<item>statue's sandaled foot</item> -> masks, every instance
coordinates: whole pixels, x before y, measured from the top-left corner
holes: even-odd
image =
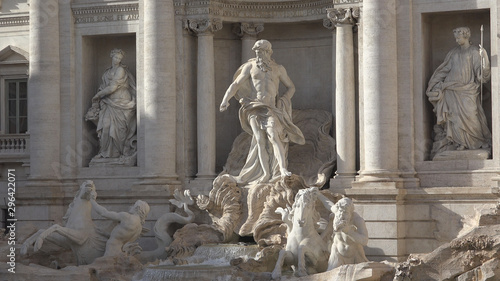
[[[461,151],[465,150],[465,146],[461,145],[459,145],[456,150]]]

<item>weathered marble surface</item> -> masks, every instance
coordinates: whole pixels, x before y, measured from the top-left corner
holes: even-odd
[[[190,194],[189,190],[187,190],[182,193],[177,189],[174,194],[174,199],[170,199],[169,201],[178,208],[182,208],[186,214],[186,216],[172,212],[168,212],[159,217],[155,223],[154,228],[155,238],[157,245],[156,249],[149,251],[142,251],[138,245],[132,245],[128,252],[136,250],[135,251],[141,252],[134,256],[144,263],[159,260],[166,259],[167,257],[166,247],[170,245],[173,239],[168,232],[170,225],[174,223],[183,224],[191,223],[194,219],[194,213],[190,210],[189,206],[194,204],[194,201]]]
[[[500,215],[500,204],[494,208],[478,210],[475,218],[476,226],[454,240],[439,247],[431,253],[410,255],[407,261],[398,265],[394,281],[422,280],[458,280],[462,281],[469,280],[497,280],[500,270],[498,254],[500,250],[500,226],[498,223]],[[481,226],[477,226],[482,222]]]
[[[324,206],[332,212],[334,216],[333,225],[333,230],[330,254],[328,262],[328,270],[331,270],[345,264],[353,264],[365,262],[368,262],[363,247],[368,244],[368,231],[364,220],[359,214],[354,211],[354,204],[351,199],[346,197],[342,198],[335,203],[317,191],[317,196]]]
[[[73,201],[70,205],[63,219],[63,225],[55,224],[46,229],[41,229],[27,239],[23,244],[20,253],[22,255],[27,255],[33,252],[36,252],[41,249],[46,240],[62,248],[71,249],[76,257],[77,265],[83,265],[92,263],[95,259],[104,255],[106,242],[109,234],[107,235],[97,230],[91,216],[92,205],[91,201],[95,199],[97,195],[94,183],[88,179],[82,183]]]
[[[328,264],[328,250],[327,243],[317,231],[317,223],[319,215],[316,211],[315,204],[319,193],[317,187],[302,189],[298,191],[291,209],[289,206],[285,209],[280,207],[276,208],[276,213],[281,214],[282,220],[287,225],[287,240],[285,248],[280,251],[276,265],[272,273],[273,279],[278,279],[282,274],[282,270],[284,266],[295,266],[294,273],[298,277],[326,271]]]
[[[148,203],[138,199],[128,212],[116,212],[110,211],[97,203],[94,197],[91,201],[93,209],[100,215],[117,223],[112,230],[108,239],[106,242],[106,248],[104,256],[112,256],[119,255],[124,253],[124,245],[135,242],[146,230],[143,226],[150,210]]]

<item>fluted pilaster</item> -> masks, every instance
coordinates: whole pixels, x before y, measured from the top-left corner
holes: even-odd
[[[222,21],[218,19],[191,19],[187,21],[188,28],[196,34],[198,38],[197,89],[197,137],[198,145],[197,149],[198,161],[198,169],[197,178],[202,179],[212,179],[215,177],[216,149],[216,120],[215,81],[214,58],[214,48],[213,39],[214,33],[222,28]]]
[[[336,82],[335,97],[336,134],[337,168],[336,174],[332,183],[332,187],[350,187],[355,178],[356,172],[356,130],[355,81],[353,27],[356,21],[355,16],[359,16],[359,8],[342,8],[338,9],[328,9],[328,17],[336,29],[336,41],[334,42],[336,46],[335,61],[335,78]]]

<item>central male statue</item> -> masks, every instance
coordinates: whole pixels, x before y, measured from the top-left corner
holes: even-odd
[[[235,178],[238,183],[260,183],[271,182],[279,178],[292,175],[287,168],[287,153],[289,141],[299,144],[305,144],[305,139],[299,128],[292,123],[292,114],[291,99],[295,91],[295,87],[284,67],[278,64],[271,58],[272,52],[272,44],[266,40],[258,40],[253,47],[257,58],[251,59],[237,70],[234,81],[227,90],[220,106],[220,112],[225,111],[229,105],[229,101],[233,96],[238,99],[241,105],[239,117],[243,130],[252,135],[251,147],[245,164],[239,175]],[[278,92],[280,81],[286,88],[286,92],[280,97]]]

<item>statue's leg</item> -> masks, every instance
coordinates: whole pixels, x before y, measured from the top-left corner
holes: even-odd
[[[39,250],[42,246],[45,239],[51,234],[55,232],[69,239],[73,243],[80,245],[81,245],[86,241],[88,237],[87,237],[86,233],[81,233],[83,232],[77,230],[64,227],[62,227],[59,225],[55,224],[50,227],[46,230],[41,233],[37,238],[34,246],[34,250],[35,252]]]
[[[306,265],[306,261],[305,257],[307,249],[306,248],[304,245],[299,245],[297,257],[298,261],[298,269],[295,273],[295,275],[299,277],[306,276],[307,276]]]
[[[252,116],[249,121],[253,133],[256,140],[258,150],[259,160],[262,168],[263,174],[262,180],[267,181],[271,176],[270,166],[266,163],[269,163],[269,156],[266,150],[266,137],[261,129],[256,116]]]
[[[272,273],[272,279],[276,279],[275,280],[281,277],[282,268],[284,263],[287,262],[289,262],[291,259],[293,262],[293,254],[290,252],[283,249],[284,250],[280,250],[277,262],[276,261],[276,265]]]
[[[343,264],[341,258],[340,253],[338,253],[338,252],[335,245],[334,246],[333,244],[332,249],[328,262],[328,266],[327,271],[334,269],[342,265]]]
[[[270,124],[266,129],[268,137],[273,147],[274,155],[276,158],[278,162],[280,169],[281,176],[289,176],[293,175],[287,170],[287,163],[286,152],[282,142],[281,141],[279,137],[279,131],[278,133],[276,126],[272,123],[274,122],[270,121],[271,126]]]
[[[36,232],[36,233],[32,235],[27,239],[25,241],[22,246],[20,253],[21,255],[25,255],[28,254],[29,250],[35,243],[40,234],[44,232],[45,230],[46,229],[41,229]]]

